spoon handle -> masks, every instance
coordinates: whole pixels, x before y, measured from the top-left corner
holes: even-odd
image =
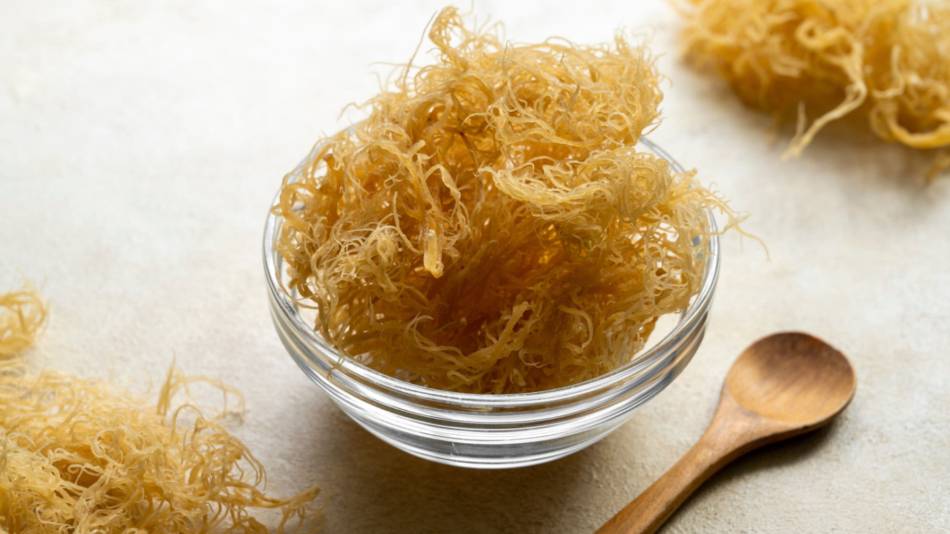
[[[708,478],[731,460],[731,455],[721,453],[716,443],[711,443],[708,432],[663,475],[599,529],[598,534],[654,533],[677,508]]]
[[[614,516],[598,530],[597,534],[611,534],[654,533],[698,487],[721,468],[745,452],[767,441],[762,439],[777,429],[755,415],[743,410],[725,390],[713,419],[701,438],[672,467],[635,499]]]

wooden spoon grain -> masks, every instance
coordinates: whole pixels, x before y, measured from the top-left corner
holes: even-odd
[[[660,478],[598,530],[598,534],[633,533],[652,533],[708,478],[734,459],[758,447],[798,435],[825,425],[848,405],[855,391],[856,377],[852,367],[844,355],[821,340],[804,333],[781,333],[768,336],[754,343],[741,354],[728,373],[714,417],[702,437],[684,456]]]

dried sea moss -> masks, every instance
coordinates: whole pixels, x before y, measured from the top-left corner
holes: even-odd
[[[580,46],[558,39],[526,45],[504,43],[497,33],[468,30],[455,8],[446,8],[434,20],[427,36],[435,48],[435,61],[422,67],[406,66],[389,88],[365,104],[369,116],[350,129],[319,141],[306,164],[286,177],[274,211],[283,221],[277,247],[289,270],[287,286],[299,295],[300,304],[316,308],[315,330],[343,353],[389,375],[435,388],[482,393],[505,393],[543,390],[591,379],[628,362],[644,345],[659,316],[684,310],[700,286],[704,264],[695,241],[707,239],[706,207],[727,208],[689,173],[675,173],[664,159],[635,148],[642,134],[657,123],[662,95],[651,55],[618,35],[610,45]]]
[[[748,105],[782,114],[797,112],[799,129],[789,148],[789,154],[799,154],[825,125],[852,113],[865,116],[875,136],[918,149],[942,149],[935,159],[931,175],[950,165],[946,150],[950,145],[950,3],[921,0],[694,0],[683,7],[686,25],[683,33],[687,55],[700,62],[712,63]]]
[[[46,318],[46,308],[44,303],[37,293],[29,288],[0,294],[0,360],[13,357],[32,345]]]
[[[171,368],[154,404],[98,381],[83,379],[52,371],[28,372],[22,358],[11,357],[0,361],[0,530],[13,533],[112,532],[194,533],[201,532],[269,532],[251,513],[251,509],[277,509],[281,519],[278,530],[295,517],[302,517],[319,490],[312,488],[285,500],[264,494],[265,474],[263,465],[214,418],[206,418],[196,406],[181,398],[191,384],[202,382],[221,389],[227,397],[241,399],[237,392],[210,379],[189,377]],[[28,340],[22,332],[36,332],[22,325],[41,325],[43,303],[35,293],[27,290],[0,296],[19,319],[0,322],[0,339]]]

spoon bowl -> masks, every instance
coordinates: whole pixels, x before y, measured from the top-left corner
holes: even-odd
[[[818,338],[802,333],[783,333],[767,336],[754,343],[743,352],[732,366],[726,378],[725,389],[742,408],[768,419],[806,427],[823,423],[843,410],[852,398],[856,387],[856,378],[852,367],[843,354]]]
[[[856,377],[852,367],[843,354],[818,338],[804,333],[791,332],[770,335],[754,343],[741,354],[728,372],[715,415],[701,438],[680,460],[638,497],[601,527],[598,533],[652,533],[707,479],[734,459],[758,447],[810,431],[828,423],[848,405],[855,392]]]

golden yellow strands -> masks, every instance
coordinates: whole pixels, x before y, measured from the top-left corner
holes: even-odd
[[[30,346],[34,341],[46,318],[46,307],[35,291],[26,288],[21,290],[0,294],[0,360],[14,356]]]
[[[269,531],[248,512],[250,508],[277,509],[281,515],[279,530],[293,517],[302,517],[318,490],[313,488],[285,500],[264,494],[265,469],[239,440],[227,432],[217,421],[205,418],[193,404],[176,401],[178,394],[197,381],[219,387],[227,396],[241,398],[237,392],[210,379],[186,377],[174,369],[170,370],[154,406],[101,382],[77,378],[50,371],[28,374],[22,359],[12,358],[0,362],[0,531],[15,533],[110,533],[114,532],[191,533],[218,531],[263,532]],[[29,292],[20,302],[40,303],[38,296]]]
[[[655,124],[662,95],[651,56],[618,35],[611,46],[578,46],[556,39],[533,45],[504,44],[496,34],[467,30],[455,8],[446,8],[435,18],[428,35],[437,50],[437,61],[421,68],[406,67],[390,89],[368,101],[369,117],[349,130],[319,141],[302,170],[286,176],[275,211],[284,220],[277,246],[289,270],[288,287],[317,312],[315,330],[342,352],[386,374],[438,389],[490,393],[537,391],[590,379],[626,363],[641,349],[660,315],[683,310],[700,286],[704,264],[693,240],[707,238],[705,207],[726,208],[689,173],[675,174],[664,159],[634,149],[641,134]]]
[[[692,5],[682,8],[686,21],[684,36],[687,55],[701,62],[713,63],[745,103],[781,114],[799,112],[799,129],[788,152],[798,155],[824,125],[854,112],[866,115],[871,129],[880,138],[920,149],[950,148],[950,3],[921,0],[693,0]],[[946,167],[947,155],[938,156],[936,166]]]

